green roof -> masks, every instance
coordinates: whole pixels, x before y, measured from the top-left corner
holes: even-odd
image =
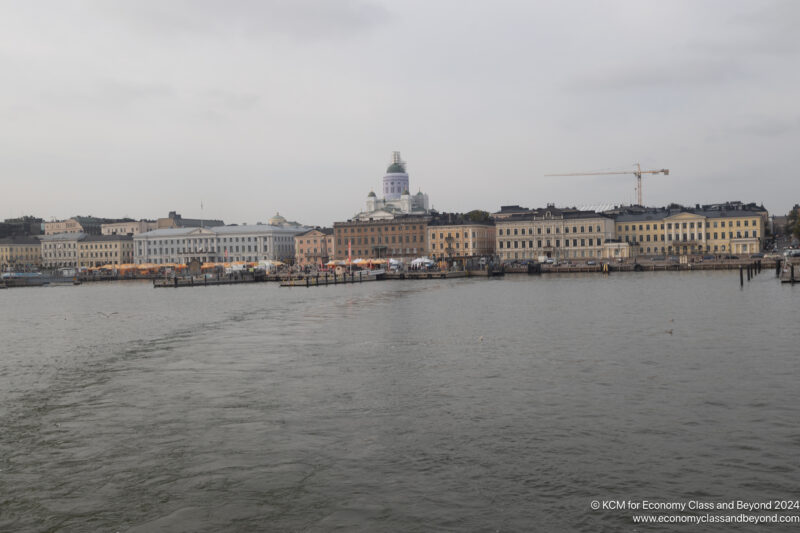
[[[396,173],[405,173],[406,171],[403,165],[399,163],[392,163],[387,169],[387,174]]]

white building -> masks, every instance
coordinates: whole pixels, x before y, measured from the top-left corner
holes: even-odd
[[[409,191],[409,176],[406,170],[406,164],[400,158],[400,152],[394,152],[392,162],[382,180],[384,197],[379,199],[374,192],[369,192],[366,203],[366,210],[357,214],[354,218],[361,221],[393,219],[396,215],[426,215],[431,213],[428,195],[420,191],[413,195]]]
[[[86,238],[88,234],[81,232],[65,232],[41,237],[42,266],[46,268],[65,267],[70,267],[74,268],[78,266],[78,242]]]
[[[168,263],[186,264],[195,259],[201,262],[217,262],[274,260],[291,261],[295,254],[295,236],[309,230],[306,226],[288,224],[282,225],[263,224],[234,226],[219,226],[207,228],[179,228],[161,229],[139,234],[134,236],[134,256],[136,264],[149,263],[161,264]],[[275,216],[270,222],[279,222]]]

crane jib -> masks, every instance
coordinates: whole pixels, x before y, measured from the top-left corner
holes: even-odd
[[[627,171],[595,172],[572,173],[556,174],[545,174],[546,177],[561,176],[578,176],[601,175],[616,175],[633,174],[637,179],[637,183],[636,188],[638,205],[643,205],[641,180],[642,174],[660,174],[669,175],[669,169],[649,170],[642,170],[638,162],[635,170]]]

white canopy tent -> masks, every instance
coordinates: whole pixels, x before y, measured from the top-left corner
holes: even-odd
[[[434,261],[427,257],[420,257],[411,261],[411,265],[414,266],[422,266],[420,265],[429,266],[433,265],[436,263]]]

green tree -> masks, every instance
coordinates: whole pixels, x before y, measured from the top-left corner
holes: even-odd
[[[490,214],[486,211],[478,210],[474,210],[467,213],[466,215],[469,220],[473,222],[486,222],[490,220]]]
[[[790,212],[789,211],[786,227],[786,231],[787,233],[795,236],[796,238],[800,239],[800,204],[796,204]]]

